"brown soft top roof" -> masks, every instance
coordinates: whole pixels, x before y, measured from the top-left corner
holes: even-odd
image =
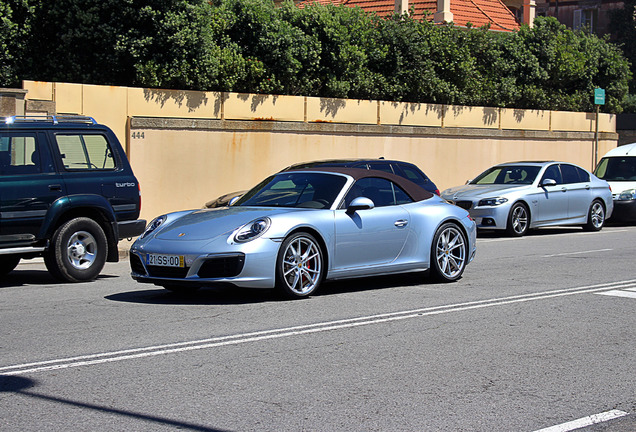
[[[322,172],[344,174],[354,178],[355,182],[356,181],[362,178],[383,178],[392,181],[405,191],[414,201],[421,201],[431,198],[433,194],[407,179],[392,173],[376,170],[370,170],[362,168],[319,167],[311,167],[313,168],[293,169],[285,172],[303,171],[304,172]]]

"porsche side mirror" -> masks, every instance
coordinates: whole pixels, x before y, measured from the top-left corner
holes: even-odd
[[[357,197],[351,202],[347,208],[347,213],[353,213],[359,210],[368,210],[374,208],[374,204],[372,200],[368,198],[364,197]]]

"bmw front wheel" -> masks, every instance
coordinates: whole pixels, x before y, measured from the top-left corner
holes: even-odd
[[[510,235],[515,237],[519,237],[525,235],[529,228],[529,224],[530,220],[529,213],[528,209],[525,204],[521,203],[515,203],[512,207],[509,214],[506,228],[506,232]]]
[[[458,280],[462,275],[467,263],[467,240],[462,230],[455,223],[444,223],[437,231],[434,237],[431,253],[431,276],[435,279],[442,282],[450,282]]]
[[[317,289],[321,282],[323,277],[323,252],[318,242],[311,234],[300,232],[291,235],[284,240],[279,251],[276,266],[276,287],[285,295],[292,298],[298,298],[307,297]]]

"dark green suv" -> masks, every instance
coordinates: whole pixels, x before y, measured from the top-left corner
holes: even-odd
[[[10,117],[0,124],[0,277],[15,269],[20,260],[42,256],[49,272],[58,279],[72,282],[93,280],[100,273],[106,261],[117,262],[119,258],[117,245],[119,240],[142,234],[146,222],[139,219],[141,201],[139,185],[120,143],[112,131],[88,116],[43,116],[39,117]]]

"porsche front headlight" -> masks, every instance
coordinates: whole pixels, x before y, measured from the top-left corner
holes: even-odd
[[[157,217],[154,219],[146,226],[145,230],[140,237],[140,239],[142,239],[154,231],[166,221],[167,217],[167,215],[164,215]]]
[[[264,234],[267,231],[271,224],[271,220],[267,217],[263,217],[255,220],[243,226],[236,231],[234,235],[234,241],[238,243],[243,243],[248,242],[257,238]]]

